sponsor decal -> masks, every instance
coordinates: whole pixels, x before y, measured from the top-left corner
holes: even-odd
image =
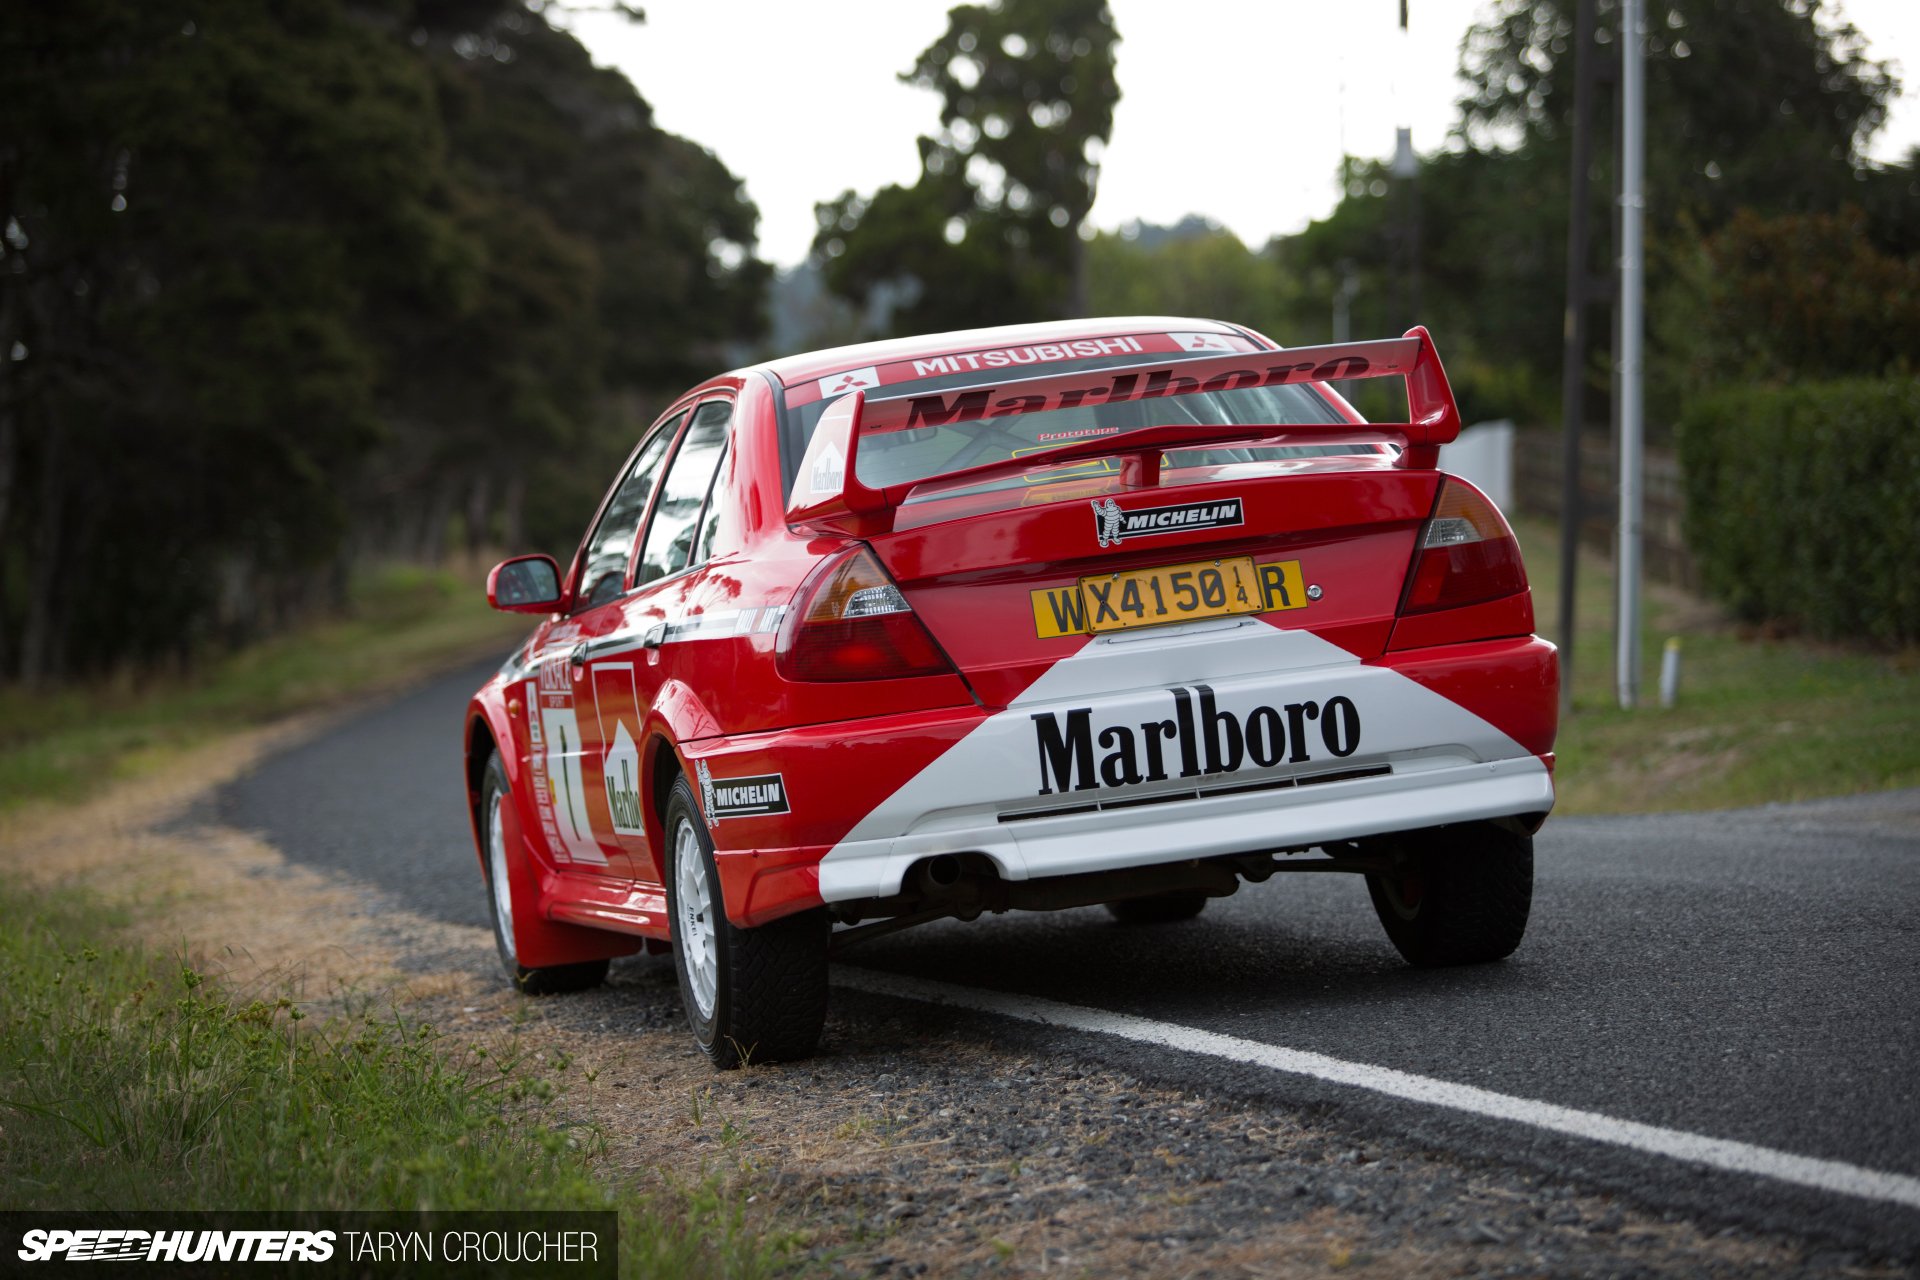
[[[1118,427],[1096,427],[1054,432],[1039,432],[1035,439],[1042,444],[1052,442],[1066,442],[1088,438],[1096,438],[1119,434],[1122,429]],[[1033,450],[1015,450],[1012,456],[1017,456]]]
[[[876,367],[868,366],[831,375],[817,380],[821,398],[843,395],[855,390],[871,388],[880,385],[880,375]]]
[[[936,377],[1056,364],[1067,361],[1146,355],[1257,353],[1263,349],[1239,334],[1137,333],[960,352],[896,361],[802,382],[787,389],[786,400],[790,407],[835,397],[854,389],[872,389]]]
[[[644,835],[643,809],[638,788],[640,768],[638,752],[625,723],[617,723],[614,739],[606,754],[603,770],[603,782],[613,829],[620,835],[639,837]]]
[[[612,830],[617,835],[643,840],[645,834],[642,802],[639,790],[641,766],[636,740],[642,724],[634,665],[602,661],[592,668],[594,706],[601,750],[600,781]]]
[[[1147,349],[1138,338],[1120,336],[1100,339],[1087,339],[954,354],[913,361],[913,376],[925,377],[1100,356],[1145,353]],[[1168,335],[1173,338],[1199,335]]]
[[[1116,546],[1130,538],[1204,529],[1238,526],[1244,523],[1243,502],[1238,496],[1204,502],[1125,510],[1112,498],[1090,503],[1094,514],[1097,542],[1100,547]]]
[[[822,450],[811,466],[809,479],[810,491],[816,494],[837,494],[844,488],[845,466],[845,457],[838,447],[829,443]]]
[[[702,805],[709,827],[716,827],[718,822],[715,812],[715,804],[714,783],[708,766],[703,759],[697,762],[697,774],[702,796]]]
[[[1076,475],[1063,476],[1061,481],[1047,484],[1026,491],[1022,496],[1021,506],[1028,506],[1085,500],[1110,488],[1113,482],[1099,474],[1089,477]],[[1067,481],[1079,481],[1084,479],[1088,482],[1066,484]]]
[[[562,849],[555,850],[570,855],[573,861],[604,865],[607,860],[592,833],[582,761],[581,735],[574,708],[544,705],[539,709],[545,743],[544,766],[547,805]]]
[[[1203,392],[1231,391],[1260,387],[1364,377],[1373,366],[1366,356],[1355,354],[1317,362],[1311,360],[1285,363],[1286,352],[1273,352],[1246,361],[1246,367],[1223,370],[1204,379],[1183,373],[1178,364],[1154,369],[1138,368],[1104,376],[1098,371],[1089,371],[1084,385],[1042,393],[1002,396],[999,388],[989,386],[958,390],[949,395],[939,393],[902,397],[907,405],[905,421],[895,422],[883,411],[876,411],[862,424],[865,430],[910,429],[939,426],[966,421]],[[891,406],[899,401],[890,399],[879,403]]]
[[[1277,706],[1257,705],[1244,715],[1219,707],[1212,687],[1197,684],[1169,689],[1173,704],[1171,717],[1139,723],[1095,726],[1092,707],[1032,714],[1039,764],[1039,795],[1131,786],[1167,780],[1236,773],[1247,767],[1262,768],[1352,756],[1361,742],[1361,717],[1353,699],[1339,695],[1322,702],[1307,700]]]
[[[1167,335],[1183,350],[1197,352],[1232,352],[1246,349],[1243,345],[1237,345],[1230,335],[1214,333],[1171,333]]]
[[[712,777],[706,761],[697,761],[696,767],[709,826],[715,826],[724,818],[782,814],[790,812],[783,776],[778,773],[717,779]]]

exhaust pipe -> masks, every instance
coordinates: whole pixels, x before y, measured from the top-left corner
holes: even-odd
[[[958,858],[949,854],[941,854],[920,863],[916,866],[915,879],[921,892],[938,896],[945,890],[949,890],[959,883],[962,877],[962,864]]]

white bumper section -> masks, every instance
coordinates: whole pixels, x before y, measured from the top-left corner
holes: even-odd
[[[1310,633],[1232,619],[1097,638],[1051,669],[1008,708],[990,717],[867,814],[819,863],[820,893],[827,902],[893,895],[915,861],[945,853],[984,853],[1009,880],[1138,867],[1212,856],[1299,847],[1460,821],[1546,812],[1555,800],[1551,775],[1542,760],[1482,718],[1387,666],[1369,665]]]
[[[1305,845],[1448,823],[1548,811],[1555,800],[1550,776],[1540,759],[1529,757],[1486,763],[1456,763],[1372,777],[1047,817],[921,832],[893,838],[843,842],[821,866],[821,893],[827,902],[885,896],[899,891],[903,877],[916,861],[942,853],[977,852],[992,858],[1003,878],[1010,880],[1148,866],[1173,861]]]

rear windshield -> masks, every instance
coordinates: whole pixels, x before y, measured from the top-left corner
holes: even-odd
[[[1309,385],[1294,384],[1172,396],[1015,415],[898,431],[861,433],[856,468],[860,481],[874,488],[919,481],[979,465],[1032,455],[1091,439],[1155,425],[1298,424],[1338,423],[1342,420],[1327,399]],[[1167,451],[1167,467],[1211,466],[1355,453],[1356,445],[1327,445],[1256,448],[1234,447]],[[782,447],[787,494],[815,427],[834,397],[786,407],[783,416]],[[889,384],[873,397],[892,398],[992,384],[975,370]],[[1216,352],[1110,355],[1047,364],[1046,373],[1067,373],[1220,354]],[[1033,480],[1014,477],[982,483],[980,491],[1020,486]],[[1061,468],[1078,477],[1101,465],[1097,460]]]

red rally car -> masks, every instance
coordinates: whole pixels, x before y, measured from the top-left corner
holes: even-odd
[[[1558,676],[1555,649],[1538,637],[1518,544],[1484,494],[1438,469],[1438,447],[1459,434],[1459,415],[1429,335],[1289,350],[1230,323],[1133,317],[1028,325],[881,342],[786,358],[714,378],[684,395],[641,437],[565,573],[545,555],[507,560],[488,578],[491,603],[545,618],[471,703],[464,740],[469,801],[502,962],[523,991],[552,993],[599,983],[612,956],[671,946],[693,1035],[718,1066],[808,1054],[825,1020],[828,954],[864,937],[936,919],[1106,903],[1121,921],[1178,920],[1249,881],[1296,869],[1364,874],[1387,937],[1416,966],[1498,960],[1518,946],[1530,910],[1533,836],[1551,807]],[[1379,375],[1405,378],[1408,422],[1370,425],[1328,384]]]

